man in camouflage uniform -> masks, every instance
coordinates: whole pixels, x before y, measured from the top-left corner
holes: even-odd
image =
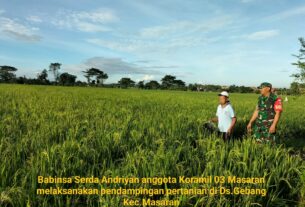
[[[274,144],[276,141],[276,127],[280,117],[282,110],[282,104],[281,100],[278,96],[271,92],[272,90],[272,86],[270,83],[264,82],[259,87],[261,95],[258,99],[258,103],[256,109],[253,114],[251,119],[248,124],[247,129],[250,133],[252,130],[252,125],[255,120],[254,131],[254,137],[258,143],[269,143]]]

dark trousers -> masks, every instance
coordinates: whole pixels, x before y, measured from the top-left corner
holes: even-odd
[[[231,139],[231,135],[227,134],[229,133],[223,132],[218,132],[218,134],[223,140],[223,141],[227,142],[225,141],[230,141]]]

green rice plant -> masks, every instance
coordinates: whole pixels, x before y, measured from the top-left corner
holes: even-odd
[[[215,115],[218,102],[216,93],[205,93],[174,91],[67,87],[9,85],[0,84],[0,206],[25,206],[29,207],[44,206],[122,206],[122,198],[143,198],[147,196],[79,195],[38,195],[35,190],[52,186],[65,187],[121,187],[120,183],[106,186],[102,184],[41,184],[37,182],[37,176],[69,177],[74,176],[91,177],[113,176],[128,177],[175,177],[184,176],[188,177],[213,176],[264,177],[267,182],[251,186],[268,190],[266,196],[255,195],[172,195],[166,198],[179,200],[181,206],[305,206],[305,178],[304,145],[305,129],[304,125],[305,115],[303,105],[305,98],[301,96],[284,103],[284,110],[278,127],[279,145],[273,146],[256,144],[245,132],[246,125],[255,107],[258,95],[254,94],[231,94],[231,101],[237,114],[237,124],[233,135],[241,140],[233,143],[225,143],[214,134],[203,134],[203,124]],[[159,185],[161,189],[184,188],[215,188],[215,183],[199,184],[188,184],[175,183]],[[226,183],[222,186],[232,190],[236,186],[249,188],[249,184],[232,184]],[[144,184],[131,184],[126,187],[143,187]],[[148,183],[145,187],[154,188],[159,187]],[[152,197],[160,200],[164,196],[156,195]]]

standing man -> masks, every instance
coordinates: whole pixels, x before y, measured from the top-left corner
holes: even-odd
[[[219,132],[224,141],[229,141],[231,137],[235,123],[236,123],[236,118],[234,110],[229,100],[229,96],[228,92],[224,91],[219,94],[218,93],[219,99],[219,104],[217,108],[216,117],[211,120],[214,122],[218,122],[218,126]]]
[[[274,144],[276,140],[276,127],[280,118],[282,110],[282,102],[280,98],[272,92],[272,85],[267,82],[263,82],[259,87],[261,96],[259,96],[257,106],[247,127],[248,132],[252,132],[252,125],[255,120],[254,131],[254,137],[258,143],[270,143]]]

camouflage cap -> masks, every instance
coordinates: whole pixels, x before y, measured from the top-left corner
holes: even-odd
[[[272,84],[267,82],[264,82],[260,84],[261,85],[257,87],[260,89],[265,87],[269,87],[271,89],[272,88]]]

